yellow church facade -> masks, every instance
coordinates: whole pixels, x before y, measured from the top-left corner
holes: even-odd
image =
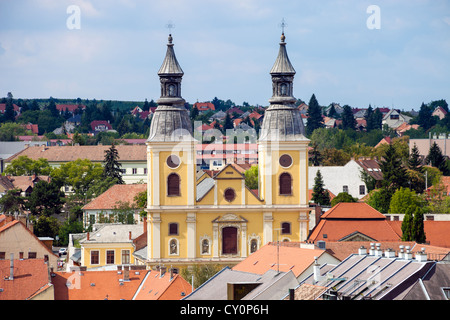
[[[191,122],[181,94],[181,79],[184,74],[175,56],[171,35],[164,61],[158,73],[161,83],[161,98],[157,101],[158,106],[153,117],[147,144],[147,247],[143,249],[144,263],[151,267],[161,265],[178,269],[192,265],[209,263],[233,266],[270,241],[303,241],[307,239],[309,227],[308,182],[308,141],[305,137],[303,123],[293,97],[293,79],[295,72],[287,56],[285,38],[282,34],[279,54],[271,71],[273,92],[269,107],[266,111],[258,142],[259,183],[258,190],[250,190],[245,183],[245,177],[235,164],[230,163],[212,177],[196,168],[196,144],[201,142],[193,138]]]

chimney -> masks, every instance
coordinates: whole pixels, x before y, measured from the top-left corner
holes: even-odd
[[[383,253],[382,255],[381,245],[380,243],[376,243],[376,245],[375,256],[380,257],[382,257]]]
[[[412,254],[410,250],[410,248],[408,245],[406,248],[406,251],[404,255],[404,259],[407,260],[412,260]]]
[[[289,289],[289,300],[295,300],[295,289]]]
[[[124,265],[123,268],[123,281],[130,281],[129,274],[129,266]]]
[[[395,258],[395,252],[390,248],[389,248],[385,250],[385,257],[388,258]]]
[[[370,246],[369,255],[373,256],[374,254],[375,256],[375,245],[374,243],[370,243]]]
[[[10,273],[9,280],[13,280],[14,278],[14,253],[11,253],[10,256]]]
[[[358,251],[358,254],[361,255],[367,255],[367,251],[365,247],[363,246],[361,246]]]
[[[91,240],[90,239],[90,232],[87,232],[87,241]]]
[[[320,270],[320,265],[317,260],[317,257],[314,257],[315,262],[313,267],[314,277],[314,284],[318,283],[321,279]]]
[[[322,208],[318,205],[316,205],[315,210],[315,225],[317,226],[319,223],[321,219],[322,212]]]
[[[398,255],[398,258],[403,259],[404,257],[404,246],[402,245],[399,246],[400,251]]]
[[[425,248],[422,248],[422,250],[417,252],[416,251],[415,257],[418,262],[426,262],[427,260],[427,254],[425,252]]]
[[[132,231],[129,231],[129,240],[132,240]]]
[[[163,277],[166,271],[166,267],[165,266],[161,266],[160,269],[160,277]]]

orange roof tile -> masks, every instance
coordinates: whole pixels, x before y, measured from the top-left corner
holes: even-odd
[[[393,229],[386,219],[385,216],[365,203],[339,203],[322,215],[320,221],[313,230],[308,239],[310,241],[316,241],[320,240],[331,241],[339,241],[348,236],[355,233],[360,233],[376,241],[396,241],[400,240],[400,234]]]
[[[112,146],[102,145],[95,146],[31,146],[6,159],[7,163],[22,155],[27,156],[33,160],[37,160],[40,158],[44,158],[51,162],[63,162],[74,161],[80,158],[83,159],[88,159],[95,162],[103,162],[105,157],[105,151],[109,149]],[[119,156],[119,162],[128,161],[147,161],[146,145],[116,145],[115,148],[117,149]]]
[[[122,281],[124,276],[123,271],[120,275],[117,271],[82,271],[80,276],[80,271],[70,272],[56,272],[52,278],[52,282],[54,286],[55,300],[123,300],[131,300],[142,282],[147,272],[146,270],[138,270],[140,271],[129,270],[129,281]]]
[[[160,276],[160,272],[153,270],[148,272],[148,274],[134,300],[179,300],[186,296],[192,292],[192,288],[190,284],[183,278],[179,274],[174,274],[172,279],[169,272],[164,273],[162,277]]]
[[[147,190],[147,184],[124,184],[122,185],[115,185],[97,197],[87,204],[81,209],[86,210],[103,210],[112,209],[121,202],[125,203],[127,202],[131,204],[135,203],[134,199],[139,193]]]
[[[449,234],[450,226],[450,221],[424,221],[424,229],[426,237],[426,243],[431,245],[441,247],[450,248],[450,232]],[[388,221],[391,226],[397,233],[402,234],[401,227],[402,221]]]
[[[242,261],[231,269],[231,270],[263,274],[269,270],[278,270],[282,272],[289,272],[291,269],[294,274],[297,277],[309,267],[314,261],[314,257],[318,257],[324,253],[324,250],[303,248],[291,246],[279,245],[279,267],[277,261],[277,247],[276,243],[268,243]]]
[[[321,218],[324,219],[381,219],[385,219],[384,215],[365,203],[347,203],[341,202],[336,205],[325,213]]]
[[[10,260],[0,260],[0,286],[3,290],[0,294],[0,300],[25,300],[30,298],[49,284],[49,277],[47,264],[44,261],[44,259],[27,259],[25,260],[14,260],[13,272],[13,280],[8,280],[10,275]]]

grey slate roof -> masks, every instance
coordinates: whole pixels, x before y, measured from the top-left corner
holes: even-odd
[[[165,58],[162,65],[158,71],[158,75],[169,75],[169,74],[182,76],[184,73],[179,64],[176,58],[175,53],[173,48],[172,37],[170,34],[168,40],[169,41]]]
[[[412,287],[410,291],[406,294],[403,300],[449,300],[444,294],[444,289],[450,289],[450,264],[445,262],[437,262],[432,266],[427,274],[416,282]]]
[[[214,187],[215,183],[214,179],[212,178],[206,178],[200,182],[197,186],[197,197],[196,201],[198,201],[200,200]]]
[[[265,114],[262,126],[259,140],[262,141],[266,140],[269,141],[297,141],[306,140],[304,126],[300,111],[296,108],[292,108],[288,106],[280,105],[271,105],[265,112]]]
[[[287,54],[286,47],[285,38],[284,33],[281,37],[281,41],[278,55],[276,60],[270,72],[270,74],[295,74],[296,72],[291,63]]]
[[[147,141],[157,141],[161,142],[170,141],[176,142],[177,141],[190,141],[194,140],[192,130],[191,123],[188,112],[183,106],[167,106],[159,105],[154,113],[150,129],[149,137]]]
[[[227,266],[203,284],[183,300],[227,300],[227,283],[262,283],[254,289],[243,298],[243,300],[277,300],[284,297],[289,288],[294,288],[299,284],[291,271],[288,273],[271,270],[262,275],[246,272],[232,270]]]

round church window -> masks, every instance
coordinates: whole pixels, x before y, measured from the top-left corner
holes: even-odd
[[[224,197],[228,202],[232,202],[235,198],[236,196],[235,191],[231,188],[227,188],[229,189],[226,189],[224,193]]]
[[[282,167],[287,168],[291,166],[293,161],[291,156],[287,154],[285,154],[280,157],[279,162]]]
[[[166,162],[169,167],[173,169],[178,167],[179,166],[181,162],[179,157],[175,155],[171,155],[167,158]]]

